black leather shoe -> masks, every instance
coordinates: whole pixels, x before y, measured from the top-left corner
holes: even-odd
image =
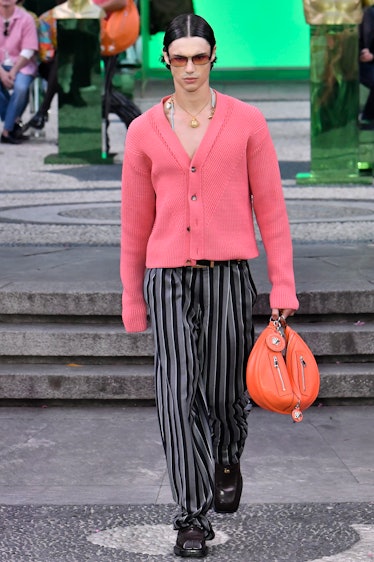
[[[46,116],[43,114],[38,112],[22,127],[22,132],[26,131],[31,127],[38,130],[42,130],[44,127],[46,119]]]
[[[17,139],[22,141],[29,140],[29,136],[25,135],[23,135],[23,126],[15,122],[13,130],[8,134],[12,137],[12,138]]]
[[[194,525],[192,525],[184,529],[180,529],[178,532],[176,544],[174,547],[174,553],[178,556],[184,557],[201,558],[206,556],[208,552],[208,549],[205,543],[205,534],[204,530]]]
[[[214,505],[215,511],[219,513],[232,513],[238,510],[242,491],[243,481],[240,469],[240,463],[232,465],[227,465],[227,466],[216,464],[215,469],[215,482]]]
[[[21,144],[22,140],[20,139],[15,138],[11,135],[6,136],[2,134],[1,137],[1,143],[10,144],[15,144],[13,145],[20,144]]]

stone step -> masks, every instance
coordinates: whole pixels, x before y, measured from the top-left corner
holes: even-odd
[[[45,292],[41,291],[35,286],[32,291],[18,291],[1,288],[1,315],[47,315],[56,316],[60,315],[79,316],[121,316],[121,291],[86,291],[82,292],[72,291],[66,291],[66,286],[62,284],[62,289]],[[330,290],[326,289],[319,291],[298,292],[298,296],[300,303],[300,311],[303,315],[336,314],[361,314],[374,310],[374,295],[372,291],[362,290]],[[269,294],[260,290],[255,307],[255,312],[259,315],[269,315]]]
[[[25,364],[0,364],[0,399],[83,400],[115,400],[119,399],[136,400],[154,400],[153,364],[137,365],[87,365]],[[320,364],[321,385],[318,399],[346,399],[351,398],[374,399],[374,364],[347,363],[343,364]]]
[[[374,397],[374,363],[334,363],[329,364],[319,364],[319,368],[321,379],[319,397],[324,398],[357,398],[368,399]]]
[[[143,357],[153,355],[153,338],[150,330],[140,334],[136,333],[132,334],[126,333],[120,322],[116,323],[73,324],[67,323],[54,323],[22,323],[18,324],[8,323],[0,323],[0,337],[1,341],[0,356],[29,357],[124,357],[129,356]]]
[[[32,292],[1,289],[1,300],[2,304],[1,311],[3,315],[57,316],[67,315],[72,317],[77,316],[120,316],[121,312],[121,292],[102,291],[84,292],[79,292],[75,291],[67,292],[65,285],[62,291],[57,290],[45,292],[39,291],[35,288]]]
[[[0,356],[25,357],[148,357],[153,355],[153,339],[150,329],[143,333],[126,333],[118,319],[118,322],[72,323],[60,322],[10,323],[4,322],[0,324],[0,337],[1,341]],[[292,324],[310,347],[316,356],[366,356],[374,355],[374,321],[356,322],[348,319],[340,319],[333,322],[299,322]],[[257,325],[257,334],[262,327]]]
[[[0,364],[0,399],[26,399],[93,400],[127,399],[132,400],[154,400],[153,364],[102,365],[92,364],[88,365],[76,364],[18,364]]]

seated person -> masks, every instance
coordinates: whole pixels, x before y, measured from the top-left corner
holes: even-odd
[[[9,0],[6,4],[0,3],[0,21],[3,31],[0,35],[0,116],[5,125],[1,136],[1,143],[18,144],[22,142],[20,120],[28,102],[29,88],[37,72],[35,54],[38,50],[38,39],[36,26],[33,17],[27,12],[16,5],[16,0]]]

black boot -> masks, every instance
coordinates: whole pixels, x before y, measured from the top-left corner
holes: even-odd
[[[215,511],[219,513],[232,513],[238,510],[242,491],[243,482],[239,463],[232,465],[222,465],[216,464],[215,469],[215,482],[214,505]]]
[[[31,127],[38,130],[42,130],[44,127],[46,119],[46,117],[43,113],[39,112],[38,112],[22,127],[22,132],[26,131]]]

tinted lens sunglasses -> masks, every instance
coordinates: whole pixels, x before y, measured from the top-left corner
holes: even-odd
[[[210,63],[211,56],[207,54],[199,54],[191,57],[184,56],[178,55],[169,57],[170,65],[174,67],[181,67],[186,66],[190,59],[194,65],[204,65]]]

